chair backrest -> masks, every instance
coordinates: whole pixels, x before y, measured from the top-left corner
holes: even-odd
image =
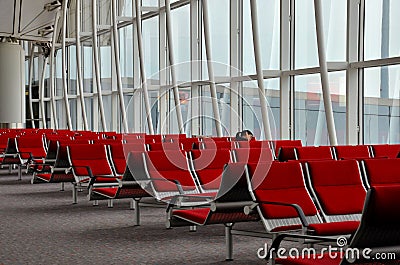
[[[317,204],[321,210],[321,212],[328,222],[336,221],[359,220],[362,211],[363,205],[365,199],[366,191],[363,185],[360,171],[358,163],[356,160],[323,160],[319,161],[309,161],[306,165],[309,180],[312,193],[315,197]],[[351,200],[349,200],[349,196],[351,196]]]
[[[143,152],[148,150],[148,145],[143,142],[138,142],[134,143],[131,142],[127,143],[123,143],[123,148],[125,156],[126,158],[130,152],[134,151],[134,152],[138,151]]]
[[[180,139],[186,139],[186,134],[166,134],[162,136],[164,142],[179,142]]]
[[[88,170],[84,167],[88,167],[91,169],[93,176],[114,176],[111,165],[108,158],[107,154],[107,150],[105,145],[97,144],[76,144],[67,146],[68,157],[71,165],[72,165],[75,176],[88,176]]]
[[[7,145],[4,152],[6,154],[11,154],[14,156],[5,156],[2,161],[2,164],[22,164],[21,158],[18,154],[18,150],[16,142],[16,137],[9,137],[7,141]]]
[[[400,153],[400,144],[383,144],[379,145],[371,145],[372,151],[373,153],[373,157],[378,158],[385,158],[383,157],[390,158],[397,158]]]
[[[143,138],[145,143],[148,144],[153,143],[157,143],[162,142],[162,140],[163,136],[161,134],[157,134],[153,135],[146,134]]]
[[[400,252],[400,213],[398,210],[398,199],[400,192],[400,185],[395,185],[391,186],[381,186],[373,187],[368,191],[359,228],[353,237],[349,247],[358,248],[372,248],[383,249],[390,247],[398,253]]]
[[[49,140],[48,144],[46,145],[48,146],[47,148],[46,161],[55,161],[57,156],[58,146],[58,141],[56,140]]]
[[[219,189],[221,180],[222,173],[225,165],[232,161],[231,157],[230,150],[226,149],[205,149],[203,150],[192,150],[190,153],[191,162],[194,173],[197,180],[199,184],[203,191],[209,190],[213,190],[215,191]]]
[[[149,147],[149,151],[153,151],[168,150],[180,150],[182,149],[180,144],[178,143],[180,142],[159,142],[155,143],[152,143],[148,144]]]
[[[372,157],[369,150],[369,146],[365,145],[353,145],[355,146],[349,145],[343,145],[341,146],[335,146],[334,149],[336,156],[337,160],[348,159],[353,159],[360,160]]]
[[[232,149],[236,147],[235,142],[232,142],[220,140],[215,141],[211,138],[206,138],[205,140],[204,138],[200,149]]]
[[[113,143],[108,145],[108,149],[110,154],[112,165],[116,175],[123,175],[125,171],[126,167],[126,156],[125,156],[123,144],[121,142],[119,143]]]
[[[317,146],[319,147],[311,146],[307,146],[303,147],[296,147],[295,149],[296,159],[299,160],[303,161],[314,160],[332,160],[334,159],[332,151],[330,146]]]
[[[194,145],[198,147],[197,148],[198,150],[199,139],[197,138],[183,138],[179,139],[179,141],[180,144],[182,149],[186,151],[188,151],[192,150]]]
[[[294,149],[293,147],[298,147],[303,145],[302,144],[301,140],[275,140],[270,142],[274,151],[275,157],[280,161],[282,161],[295,160]],[[284,150],[280,151],[282,147],[292,147]]]
[[[264,148],[238,148],[233,150],[233,155],[235,163],[236,162],[254,163],[261,162],[271,162],[275,159],[273,157],[272,150],[268,147]]]
[[[123,177],[122,180],[129,181],[137,181],[148,180],[148,177],[146,172],[145,165],[143,158],[143,152],[139,151],[131,151],[127,156],[127,163],[126,161],[127,171],[126,169]]]
[[[189,193],[199,193],[195,182],[189,170],[186,152],[179,150],[163,150],[159,151],[145,152],[143,153],[146,172],[149,179],[151,179],[155,195],[158,199],[162,199],[163,197],[172,196],[180,192],[177,183],[181,186],[183,191]]]
[[[266,140],[263,140],[259,141],[256,140],[252,141],[234,141],[236,145],[236,148],[266,148],[271,149],[270,142]]]
[[[248,185],[246,175],[246,163],[228,163],[225,167],[222,173],[221,184],[216,196],[215,201],[218,202],[237,202],[252,201],[252,198],[248,188]]]
[[[254,202],[260,202],[260,205],[258,208],[259,213],[267,230],[272,231],[282,226],[300,225],[301,223],[297,213],[293,208],[275,205],[265,204],[261,202],[278,202],[283,203],[296,204],[300,206],[310,223],[320,223],[320,217],[311,197],[306,188],[301,164],[297,161],[289,162],[281,162],[273,161],[272,164],[256,163],[248,163],[247,168],[248,181],[250,184],[250,188]]]
[[[5,150],[7,146],[8,142],[8,138],[11,136],[7,133],[3,133],[5,134],[0,134],[0,149],[4,149]],[[13,135],[12,139],[14,137]]]
[[[21,157],[25,159],[29,158],[31,153],[32,157],[42,158],[46,158],[46,152],[45,143],[43,135],[35,134],[37,135],[27,135],[21,136],[16,138],[16,143],[18,151],[21,152]]]
[[[400,185],[400,159],[395,158],[381,159],[373,158],[375,159],[366,159],[362,162],[364,173],[365,178],[366,176],[366,182],[369,186],[392,185]]]

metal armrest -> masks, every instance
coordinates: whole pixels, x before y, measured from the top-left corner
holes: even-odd
[[[187,204],[183,206],[186,207],[201,206],[210,205],[210,203],[214,200],[214,196],[203,196],[200,194],[187,195],[179,194],[181,195],[176,195],[172,198],[168,204],[166,211],[166,212],[170,212],[168,211],[175,206],[182,207],[182,204],[183,203],[185,203],[184,199],[188,199]]]
[[[286,207],[290,207],[295,209],[301,222],[303,226],[304,227],[308,227],[308,222],[306,219],[306,217],[301,207],[297,204],[293,204],[280,202],[266,201],[259,201],[250,206],[245,206],[244,210],[245,214],[249,214],[260,204],[267,204],[281,206]]]

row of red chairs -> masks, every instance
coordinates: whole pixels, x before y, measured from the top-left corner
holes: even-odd
[[[174,199],[168,210],[168,227],[196,225],[222,224],[226,225],[227,259],[232,259],[232,234],[256,236],[257,231],[237,231],[231,228],[237,222],[261,220],[265,228],[266,234],[260,234],[264,237],[268,236],[279,239],[273,244],[277,244],[286,238],[297,238],[327,241],[345,235],[353,239],[356,231],[360,229],[360,221],[365,213],[364,203],[367,197],[367,191],[377,187],[383,194],[387,186],[389,191],[396,187],[400,192],[400,159],[367,159],[362,162],[362,171],[357,160],[332,160],[310,161],[306,163],[307,175],[303,175],[303,168],[300,162],[296,161],[288,162],[233,163],[226,167],[223,174],[219,191],[216,197],[204,201],[199,208],[189,204],[189,208],[182,208],[182,202],[175,203],[178,199]],[[391,198],[390,207],[396,207],[399,196]],[[196,198],[177,195],[180,200],[196,201]],[[400,242],[398,238],[394,241],[390,240],[381,243],[387,246]],[[382,219],[379,223],[383,226],[393,221]],[[386,208],[390,206],[381,203],[380,207]],[[379,208],[373,203],[372,207]],[[400,223],[396,223],[398,230]]]
[[[345,159],[354,159],[359,160],[369,158],[395,158],[399,156],[400,152],[400,144],[382,144],[378,145],[361,145],[353,146],[349,145],[335,146],[321,146],[317,147],[311,146],[284,146],[280,148],[278,157],[280,161],[299,160],[328,159],[334,159],[338,160]]]
[[[231,247],[233,234],[249,234],[254,235],[254,231],[238,231],[233,229],[233,223],[262,220],[267,234],[276,236],[275,244],[288,237],[308,239],[331,240],[333,235],[361,235],[356,230],[364,227],[359,222],[360,218],[366,218],[364,213],[361,217],[367,189],[372,188],[367,197],[367,209],[376,210],[376,200],[371,203],[369,198],[377,198],[374,194],[378,189],[381,194],[390,193],[398,185],[399,159],[370,159],[357,155],[358,160],[327,160],[315,161],[315,159],[296,161],[281,163],[273,160],[273,154],[270,148],[247,148],[243,145],[232,150],[225,148],[211,148],[186,152],[180,149],[151,151],[133,149],[127,144],[95,144],[66,142],[56,141],[57,150],[54,163],[35,163],[35,177],[40,178],[42,173],[53,178],[54,172],[72,177],[67,181],[73,183],[75,198],[77,189],[86,186],[90,187],[90,197],[94,200],[102,198],[133,198],[136,203],[136,220],[139,221],[139,202],[142,197],[154,196],[157,200],[167,202],[168,220],[167,227],[218,224],[225,224],[228,246],[227,259],[232,258],[232,251]],[[397,240],[391,239],[380,242],[388,246]],[[253,155],[256,163],[248,162]],[[384,202],[393,204],[393,199]],[[296,155],[300,148],[295,148]],[[389,210],[383,214],[390,214]]]

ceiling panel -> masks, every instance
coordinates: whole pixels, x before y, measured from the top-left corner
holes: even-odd
[[[13,28],[14,8],[14,0],[1,0],[0,3],[0,33],[12,34]]]

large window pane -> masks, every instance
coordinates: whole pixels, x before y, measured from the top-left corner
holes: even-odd
[[[134,58],[133,53],[133,25],[119,29],[120,53],[119,57],[120,61],[120,65],[122,84],[123,88],[133,88],[134,85],[133,80],[133,62]]]
[[[244,81],[243,84],[242,100],[243,108],[242,124],[244,129],[248,129],[252,131],[256,139],[265,139],[263,128],[263,117],[262,119],[260,100],[259,94],[258,85],[256,81]],[[279,105],[280,107],[279,98],[279,79],[273,79],[264,81],[264,86],[266,89],[266,96],[268,103],[268,117],[272,136],[273,140],[279,138]]]
[[[176,77],[178,82],[190,81],[190,64],[188,63],[190,60],[190,13],[189,4],[171,11],[172,32],[174,51],[173,50],[175,60],[176,68]]]
[[[152,17],[154,18],[144,20],[142,23],[143,42],[144,54],[145,67],[147,76],[146,79],[154,79],[158,80],[159,76],[158,71],[159,73],[159,32],[158,21],[159,21],[158,17]]]
[[[304,145],[313,145],[317,146],[322,145],[330,145],[326,122],[325,110],[323,102],[320,78],[320,74],[314,74],[295,77],[295,139],[301,139]],[[337,72],[329,73],[329,83],[331,91],[331,95],[333,111],[338,143],[341,144],[346,144],[346,105],[345,88],[346,84],[345,71]]]
[[[365,42],[364,56],[366,60],[391,57],[400,55],[400,38],[399,34],[400,28],[400,18],[399,14],[400,6],[400,1],[380,0],[365,0],[365,37],[364,44]]]
[[[365,69],[364,80],[364,141],[366,144],[387,143],[400,143],[400,70],[400,66],[397,66],[369,68]]]
[[[296,0],[295,9],[295,68],[307,68],[319,66],[318,57],[318,53],[315,22],[314,1],[310,0]],[[322,0],[323,26],[327,61],[346,61],[346,16],[347,4],[347,0]]]
[[[258,21],[259,29],[259,33],[261,49],[262,69],[267,70],[276,70],[280,68],[279,57],[280,59],[280,23],[279,25],[280,17],[280,0],[265,0],[263,1],[257,1],[257,7],[259,22]],[[243,1],[243,72],[246,74],[253,74],[256,72],[254,55],[253,38],[251,22],[251,18],[250,1]]]

